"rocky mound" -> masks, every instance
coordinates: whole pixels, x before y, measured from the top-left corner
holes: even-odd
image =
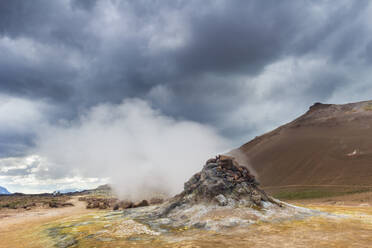
[[[161,215],[165,216],[169,215],[175,208],[189,208],[195,205],[201,204],[236,207],[243,207],[262,208],[265,202],[277,205],[280,207],[283,205],[266,194],[263,190],[258,187],[259,184],[246,167],[239,165],[233,157],[222,155],[220,155],[215,158],[209,159],[204,166],[202,170],[191,177],[184,185],[184,191],[170,200],[168,206]]]
[[[128,219],[132,219],[149,227],[159,233],[166,232],[170,230],[186,230],[190,228],[199,228],[218,231],[228,227],[241,226],[247,226],[260,221],[268,222],[289,219],[300,219],[317,214],[312,211],[292,206],[272,198],[259,188],[259,184],[247,168],[238,164],[233,157],[222,155],[208,160],[200,172],[192,176],[184,185],[184,190],[179,194],[160,205],[151,206],[133,209],[124,209],[123,216]]]

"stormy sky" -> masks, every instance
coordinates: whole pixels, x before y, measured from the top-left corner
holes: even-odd
[[[35,192],[52,190],[57,187],[86,187],[104,182],[111,174],[102,174],[97,164],[92,167],[84,164],[94,161],[106,162],[107,157],[121,159],[111,146],[126,148],[129,143],[122,143],[118,137],[137,142],[138,150],[129,154],[122,152],[128,156],[139,151],[147,139],[133,134],[146,131],[153,147],[155,137],[163,146],[159,154],[180,143],[192,143],[193,132],[200,145],[216,144],[207,153],[220,149],[233,148],[302,114],[315,102],[342,103],[371,99],[372,93],[372,2],[366,1],[237,0],[190,1],[170,0],[155,1],[75,0],[2,0],[0,4],[0,185],[7,186],[10,190]],[[82,152],[70,159],[61,159],[61,155],[86,146],[100,154],[102,146],[89,147],[97,132],[97,143],[106,136],[102,130],[111,130],[113,139],[106,140],[103,158],[85,159],[92,155]],[[108,125],[111,121],[128,129],[114,129]],[[156,132],[172,140],[165,144]],[[156,157],[148,150],[147,161]],[[175,131],[169,134],[162,126]],[[112,113],[118,113],[120,124]],[[209,140],[203,144],[201,136]],[[152,127],[136,129],[141,125]],[[187,146],[182,149],[187,154]]]

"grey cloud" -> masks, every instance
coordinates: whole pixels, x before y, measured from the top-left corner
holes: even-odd
[[[364,69],[357,62],[360,56],[365,57],[365,63],[370,64],[371,38],[369,34],[368,11],[370,7],[369,1],[344,1],[340,2],[318,1],[137,1],[84,1],[80,0],[62,1],[14,1],[0,1],[0,38],[16,41],[23,39],[32,43],[31,49],[36,49],[37,62],[23,58],[22,54],[12,53],[0,46],[0,85],[0,93],[30,99],[42,99],[57,109],[45,118],[52,123],[57,123],[62,119],[74,120],[89,108],[103,102],[120,103],[124,98],[137,97],[151,101],[166,114],[182,119],[188,119],[217,126],[224,135],[240,141],[242,137],[259,134],[259,125],[253,121],[244,126],[232,124],[225,126],[223,119],[233,113],[245,103],[258,109],[268,101],[280,101],[285,98],[281,110],[286,117],[286,106],[293,105],[301,99],[303,103],[295,113],[301,113],[310,102],[326,101],[344,87],[350,84],[348,75]],[[259,92],[267,85],[261,81],[258,85],[255,79],[270,71],[264,71],[269,65],[290,58],[301,60],[322,59],[330,66],[318,68],[311,74],[305,72],[310,68],[304,68],[285,84],[271,85],[264,99]],[[169,101],[154,101],[150,92],[160,84],[173,95]],[[22,150],[22,144],[26,147],[32,146],[32,142],[22,142],[16,139],[8,139],[4,143],[4,150]],[[296,91],[292,91],[293,80],[299,79],[302,86]],[[347,64],[344,72],[340,73],[339,66]],[[280,124],[282,120],[272,120],[274,124]]]
[[[31,169],[35,167],[28,167],[24,169],[11,169],[5,172],[0,172],[0,175],[5,176],[26,176],[32,174]]]
[[[372,61],[372,41],[370,41],[370,43],[369,41],[367,45],[366,45],[364,53],[363,52],[362,57],[368,62],[366,63],[371,63]]]
[[[4,133],[0,133],[0,158],[12,156],[10,157],[20,156],[22,156],[26,155],[29,150],[29,147],[32,147],[34,144],[33,139],[33,135],[18,135],[14,133],[8,134]]]
[[[89,11],[93,9],[95,7],[97,0],[72,0],[71,2],[71,6],[74,7],[85,10]]]

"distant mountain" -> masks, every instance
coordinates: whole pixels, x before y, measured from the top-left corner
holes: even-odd
[[[0,186],[0,194],[12,194],[5,188]]]
[[[340,105],[316,103],[303,115],[293,121],[254,139],[230,153],[238,152],[246,155],[252,168],[257,172],[259,180],[263,186],[275,188],[293,186],[339,186],[357,186],[372,187],[372,101],[360,102]]]
[[[92,189],[81,191],[82,193],[91,194],[102,195],[111,196],[113,194],[112,187],[110,185],[106,184],[105,185],[101,185],[94,189]]]
[[[66,189],[58,190],[58,192],[65,194],[66,193],[71,193],[78,192],[82,191],[76,188],[72,188],[70,189]]]

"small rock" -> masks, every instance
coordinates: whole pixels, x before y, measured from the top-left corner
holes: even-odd
[[[225,196],[221,194],[220,194],[215,197],[215,198],[218,203],[218,205],[222,206],[226,206],[228,203],[228,202]]]
[[[104,202],[100,202],[99,205],[99,209],[106,209],[107,207],[105,203]]]
[[[94,201],[93,204],[92,208],[99,208],[100,204],[98,201]]]
[[[58,208],[58,203],[53,201],[52,201],[50,202],[49,203],[49,207],[52,208]]]
[[[219,166],[218,165],[217,163],[209,163],[205,165],[204,168],[207,169],[211,169]]]
[[[74,206],[74,204],[69,202],[65,202],[67,203],[62,203],[62,206],[65,207],[70,206]]]
[[[257,192],[256,195],[254,191],[251,197],[252,201],[258,206],[261,206],[261,194],[260,196]]]
[[[250,201],[246,199],[240,199],[238,203],[239,206],[249,207],[253,206],[252,205],[251,201]]]
[[[97,237],[97,240],[104,242],[110,242],[115,240],[111,238],[100,237]]]
[[[147,200],[142,200],[142,201],[138,203],[133,206],[135,208],[140,207],[149,206],[149,204]]]
[[[215,163],[217,162],[217,158],[211,158],[207,160],[206,164]]]
[[[134,203],[130,201],[122,201],[119,203],[122,208],[125,209],[133,208],[134,207]]]
[[[201,229],[206,227],[206,223],[204,222],[198,222],[194,224],[193,227],[196,228]]]
[[[227,205],[231,207],[235,207],[237,203],[236,200],[232,199],[233,198],[229,198],[227,199],[228,203]]]
[[[157,204],[162,204],[164,201],[164,199],[160,198],[151,198],[149,203],[152,205]]]
[[[61,248],[66,248],[71,247],[77,244],[78,243],[77,240],[72,237],[68,236],[59,241],[56,245],[56,247]]]

